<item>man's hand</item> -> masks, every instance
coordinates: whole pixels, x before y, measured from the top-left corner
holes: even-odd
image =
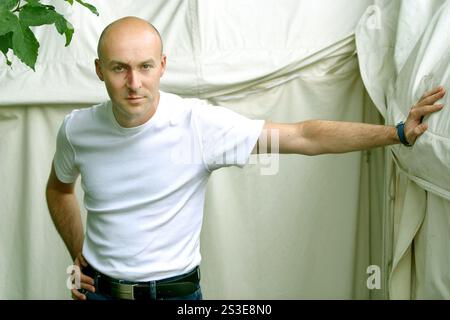
[[[89,291],[94,293],[95,292],[94,281],[91,277],[88,276],[83,274],[82,271],[83,268],[88,266],[88,264],[81,253],[79,253],[76,258],[74,262],[74,264],[80,268],[80,292],[79,290],[75,288],[71,290],[72,294],[72,299],[77,300],[86,300],[86,295],[81,292]]]
[[[413,145],[418,137],[422,135],[427,129],[428,125],[422,122],[423,118],[428,115],[437,111],[440,111],[444,106],[440,104],[434,105],[435,102],[442,98],[445,94],[445,89],[442,87],[437,87],[424,94],[419,100],[411,109],[407,118],[405,122],[404,130],[407,142],[411,145]]]

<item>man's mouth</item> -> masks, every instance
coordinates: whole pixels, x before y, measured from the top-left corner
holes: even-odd
[[[126,100],[128,105],[133,106],[141,106],[144,102],[145,104],[145,96],[138,96],[132,95],[134,96],[126,96],[125,100]]]
[[[139,105],[144,102],[145,97],[143,96],[128,96],[125,98],[127,101],[127,102],[133,105]]]

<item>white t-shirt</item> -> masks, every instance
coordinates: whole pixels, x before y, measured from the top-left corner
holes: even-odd
[[[159,106],[151,119],[138,127],[126,128],[120,126],[113,115],[111,101],[87,109],[75,110],[66,116],[57,137],[57,148],[54,159],[55,170],[59,180],[65,183],[74,182],[80,173],[84,193],[84,204],[87,210],[86,234],[83,249],[84,256],[92,266],[103,273],[115,278],[133,281],[150,281],[178,275],[189,271],[200,263],[200,237],[207,180],[213,170],[230,165],[244,166],[262,130],[264,120],[250,120],[225,108],[210,106],[198,99],[184,99],[175,95],[161,92]]]

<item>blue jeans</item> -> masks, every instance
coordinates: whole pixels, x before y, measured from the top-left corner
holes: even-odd
[[[196,290],[192,293],[185,296],[172,297],[168,298],[160,297],[157,296],[156,291],[155,281],[150,281],[149,292],[149,297],[155,297],[151,300],[202,300],[202,294],[200,284],[196,282]],[[94,293],[87,291],[83,292],[86,296],[87,300],[117,300],[119,299],[105,294],[99,293]],[[173,281],[184,277],[184,275],[180,275],[166,279],[164,280],[169,280]],[[98,278],[92,275],[94,279],[94,286],[98,289]]]
[[[165,299],[156,297],[156,300],[202,300],[202,294],[200,286],[199,287],[195,292],[186,296],[176,297],[167,298]],[[87,300],[116,300],[118,299],[107,295],[106,295],[98,293],[93,293],[88,291],[85,293]]]

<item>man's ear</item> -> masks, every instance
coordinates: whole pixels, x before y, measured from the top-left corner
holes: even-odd
[[[95,59],[95,65],[96,73],[98,77],[101,81],[104,81],[104,79],[100,64],[100,60],[99,59]]]
[[[161,72],[160,77],[162,77],[166,69],[166,61],[167,59],[165,54],[162,54],[161,59]]]

